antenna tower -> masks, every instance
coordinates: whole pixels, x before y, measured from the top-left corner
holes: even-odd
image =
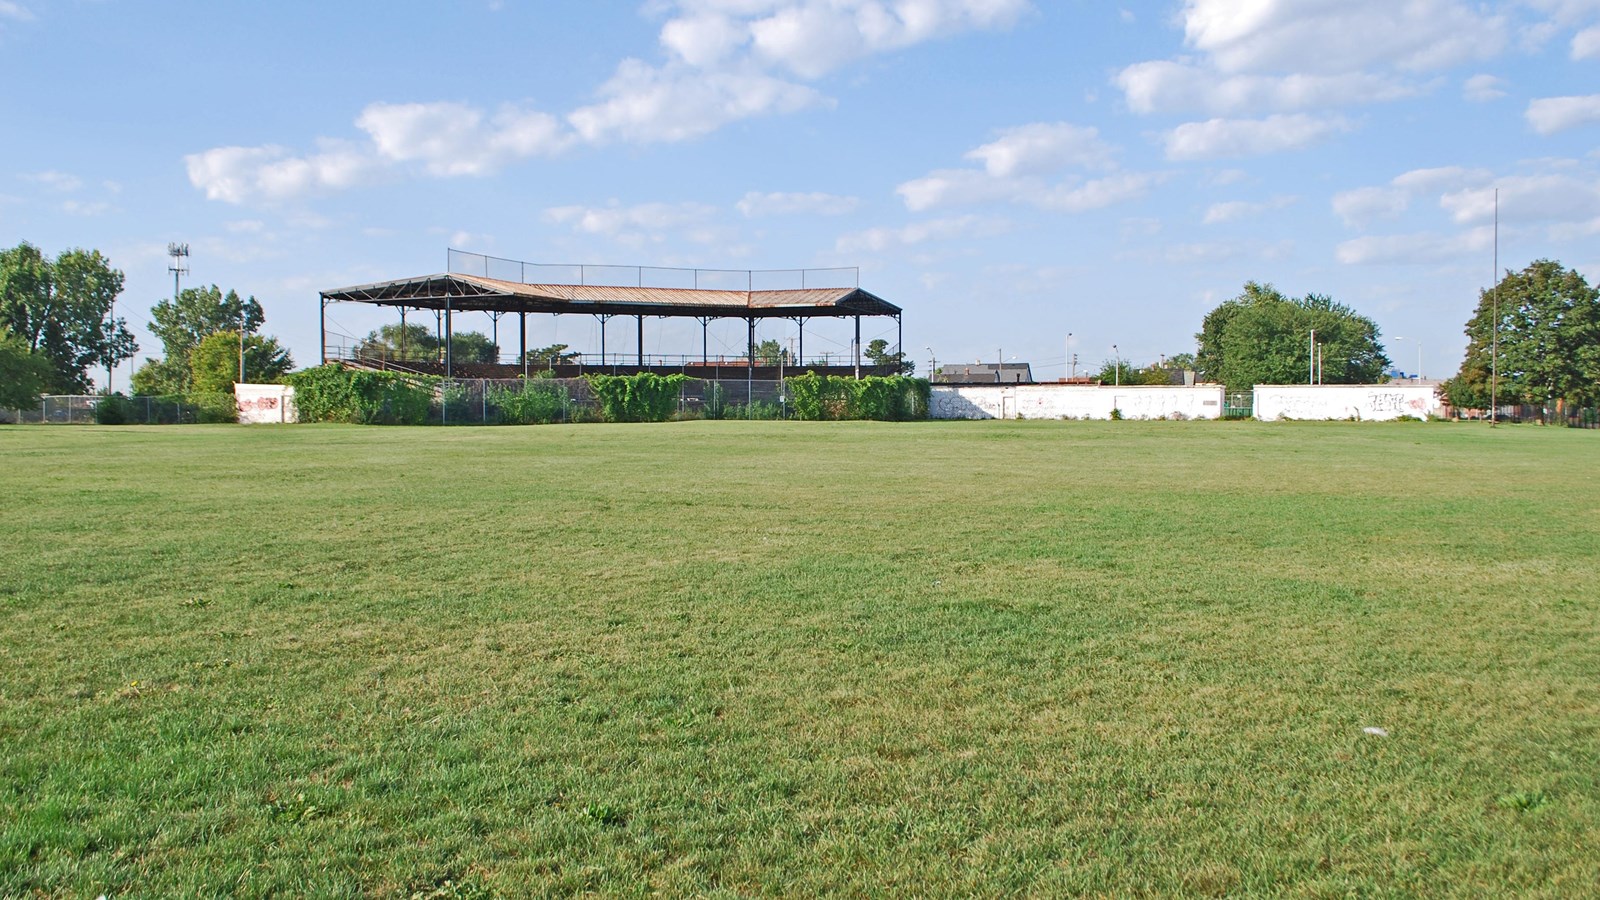
[[[190,251],[188,243],[171,242],[168,246],[167,251],[172,260],[169,264],[169,271],[174,277],[174,303],[178,300],[180,289],[180,277],[189,273],[188,262]]]

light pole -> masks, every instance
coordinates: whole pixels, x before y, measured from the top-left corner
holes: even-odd
[[[1064,351],[1065,355],[1064,364],[1071,364],[1073,355],[1070,348],[1072,343],[1073,333],[1067,332],[1064,344]],[[1075,366],[1074,366],[1069,379],[1075,376]]]
[[[1114,368],[1114,387],[1120,387],[1120,359],[1118,345],[1113,344]]]
[[[1421,384],[1423,377],[1423,347],[1422,343],[1419,339],[1396,336],[1395,341],[1410,341],[1416,344],[1418,360],[1416,374],[1414,378],[1414,383]]]
[[[1316,366],[1316,353],[1315,330],[1314,328],[1310,330],[1309,348],[1308,377],[1308,385],[1315,384]]]

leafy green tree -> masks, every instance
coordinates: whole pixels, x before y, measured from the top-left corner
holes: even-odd
[[[527,360],[530,365],[544,365],[548,363],[562,364],[569,363],[578,359],[580,355],[577,351],[569,351],[569,345],[562,343],[557,343],[545,347],[527,351]],[[518,365],[523,361],[519,356]]]
[[[191,390],[198,393],[222,393],[231,391],[239,376],[239,331],[218,331],[207,336],[190,352]],[[274,383],[280,381],[294,367],[289,353],[270,336],[250,334],[245,338],[245,377],[248,383]]]
[[[16,247],[0,250],[0,325],[32,351],[48,360],[53,370],[46,390],[65,393],[86,393],[90,386],[89,369],[113,366],[133,356],[138,347],[124,320],[111,316],[114,302],[123,289],[124,277],[99,251],[65,250],[53,260],[25,241]]]
[[[49,359],[34,352],[21,340],[0,327],[0,409],[32,409],[38,406],[42,395],[55,373]]]
[[[758,365],[769,366],[792,365],[788,350],[781,347],[779,341],[772,339],[762,341],[756,347],[756,361]]]
[[[1542,403],[1552,399],[1560,405],[1592,405],[1600,401],[1600,293],[1578,273],[1550,260],[1537,260],[1520,272],[1507,272],[1495,289],[1481,292],[1477,308],[1466,326],[1469,346],[1460,371],[1445,388],[1453,405],[1483,407],[1490,405],[1491,358],[1494,341],[1496,305],[1499,313],[1498,399],[1503,403]]]
[[[1321,376],[1324,383],[1376,383],[1390,363],[1379,342],[1379,330],[1374,322],[1326,296],[1314,294],[1299,299],[1287,297],[1268,284],[1247,282],[1240,296],[1223,302],[1204,318],[1195,364],[1204,379],[1225,384],[1229,390],[1243,391],[1257,384],[1299,384],[1308,380],[1310,365],[1310,339],[1313,329],[1321,352]]]
[[[453,363],[493,363],[498,359],[499,348],[487,335],[473,331],[455,332],[450,340],[450,352]]]
[[[360,356],[397,360],[436,360],[439,356],[440,343],[433,329],[421,324],[405,324],[394,323],[383,326],[372,332],[356,346],[355,351]]]
[[[1099,371],[1094,377],[1105,384],[1138,385],[1167,385],[1173,383],[1174,373],[1182,371],[1169,366],[1162,366],[1159,362],[1150,364],[1144,367],[1134,367],[1126,360],[1106,360]]]
[[[243,299],[232,289],[223,294],[218,285],[213,286],[183,289],[175,300],[160,300],[152,307],[150,330],[162,341],[164,356],[161,360],[150,358],[133,374],[133,388],[137,394],[162,395],[187,393],[192,387],[191,353],[209,335],[228,330],[236,336],[242,323],[247,332],[257,332],[265,322],[262,308],[253,296]]]
[[[871,365],[886,369],[892,374],[909,375],[915,371],[915,363],[907,359],[904,352],[889,353],[887,340],[881,339],[874,339],[868,343],[864,351],[865,356]]]

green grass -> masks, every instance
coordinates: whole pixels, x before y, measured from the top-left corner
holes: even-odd
[[[516,896],[581,893],[988,896],[1009,894],[1584,895],[1600,889],[1600,435],[1557,429],[1404,424],[694,422],[669,425],[446,429],[316,427],[0,428],[0,896]]]

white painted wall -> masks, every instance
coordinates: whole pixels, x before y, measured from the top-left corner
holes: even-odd
[[[1435,385],[1385,384],[1381,385],[1259,385],[1254,387],[1253,414],[1255,418],[1269,421],[1281,419],[1312,420],[1392,420],[1404,415],[1425,419],[1429,414],[1442,415],[1442,400]]]
[[[273,384],[234,384],[238,419],[241,424],[281,424],[298,422],[298,416],[294,401],[294,387],[285,385]]]
[[[1040,419],[1079,418],[1110,419],[1114,407],[1127,419],[1154,419],[1164,417],[1219,418],[1222,410],[1225,389],[1220,385],[1174,386],[1106,386],[1051,384],[1028,385],[934,385],[930,400],[930,417],[937,419],[962,419],[1011,418]]]

